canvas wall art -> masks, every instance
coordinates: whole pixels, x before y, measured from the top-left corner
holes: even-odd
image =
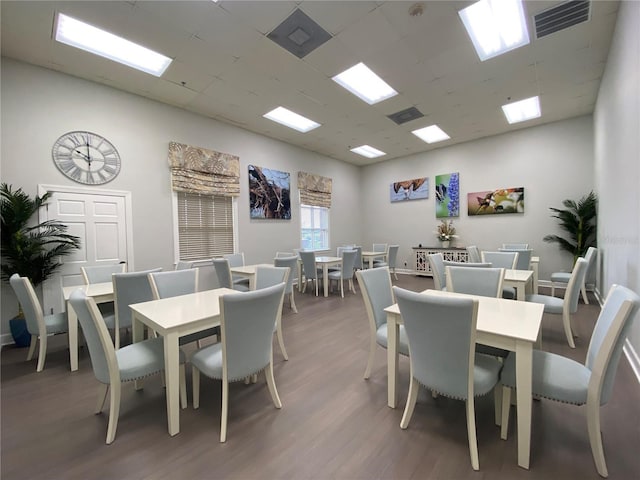
[[[487,191],[468,193],[468,216],[481,215],[519,213],[524,213],[524,187],[518,187],[516,188],[505,188]]]
[[[390,185],[390,201],[395,202],[428,198],[428,177],[414,179],[395,182]]]
[[[250,219],[283,219],[287,220],[291,219],[290,188],[290,173],[270,169],[252,165],[248,166],[249,175]]]
[[[451,174],[437,175],[435,179],[436,211],[436,218],[459,217],[459,173],[449,173]]]

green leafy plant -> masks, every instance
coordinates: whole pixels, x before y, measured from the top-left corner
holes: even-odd
[[[51,220],[35,224],[30,224],[32,218],[41,206],[45,205],[50,193],[32,198],[21,189],[13,190],[12,186],[2,182],[0,186],[1,240],[1,262],[0,266],[2,279],[7,281],[11,275],[15,273],[29,278],[34,286],[38,285],[48,278],[61,266],[60,257],[68,255],[80,247],[80,238],[67,233],[67,226],[55,220]]]
[[[592,191],[584,196],[577,202],[568,199],[563,201],[564,209],[549,207],[555,214],[551,216],[559,219],[561,228],[567,231],[569,235],[569,240],[557,235],[546,235],[543,240],[550,243],[558,243],[560,248],[567,251],[573,255],[574,264],[579,257],[584,256],[588,248],[592,246],[596,247],[597,237],[597,195]]]

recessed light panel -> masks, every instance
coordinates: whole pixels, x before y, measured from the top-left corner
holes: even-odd
[[[509,124],[521,122],[540,117],[541,115],[539,100],[538,96],[537,96],[508,104],[502,106],[503,111]]]
[[[428,143],[434,143],[446,140],[451,137],[448,135],[436,125],[430,125],[432,126],[422,128],[411,132],[412,133],[420,138],[424,141]]]
[[[381,156],[386,155],[386,153],[368,145],[363,145],[358,147],[350,149],[353,152],[362,156],[369,158],[376,158]]]
[[[481,61],[500,55],[506,52],[525,45],[530,41],[523,8],[521,0],[481,0],[458,12],[472,41]]]
[[[160,77],[171,63],[172,59],[149,49],[63,14],[59,13],[57,17],[55,36],[56,41],[84,50],[156,76]]]
[[[399,94],[363,63],[360,63],[333,77],[332,79],[343,87],[369,104],[372,105]]]
[[[314,129],[320,126],[320,124],[287,109],[283,107],[279,107],[263,115],[264,117],[298,131],[304,133]]]

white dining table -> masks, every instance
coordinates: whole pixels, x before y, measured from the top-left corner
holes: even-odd
[[[368,262],[368,268],[373,268],[373,264],[374,260],[378,258],[383,258],[381,259],[386,260],[387,256],[387,252],[377,251],[363,251],[362,254],[363,262]]]
[[[533,282],[534,270],[527,270],[505,269],[505,273],[503,283],[504,286],[513,287],[516,291],[516,300],[521,301],[526,301],[526,293],[531,293],[535,292]]]
[[[230,267],[231,273],[249,279],[249,286],[250,290],[255,290],[256,271],[258,267],[273,267],[273,264],[255,264],[253,265],[247,265],[234,267]]]
[[[328,275],[330,266],[337,266],[342,264],[342,257],[324,256],[316,256],[315,260],[316,262],[316,266],[321,266],[323,273],[323,281],[324,297],[328,297],[329,286],[329,282]]]
[[[219,288],[212,290],[149,301],[130,305],[132,315],[133,342],[143,341],[144,324],[164,337],[164,353],[166,384],[166,394],[168,425],[168,432],[172,437],[180,432],[179,403],[179,338],[183,336],[220,325],[219,299],[222,295],[239,292],[226,288]]]
[[[69,298],[74,291],[78,289],[84,291],[85,295],[94,299],[97,304],[109,302],[114,300],[113,282],[105,282],[86,285],[82,285],[63,287],[63,297],[65,301],[66,307],[68,327],[70,365],[71,371],[78,371],[78,323],[77,316],[70,303]]]
[[[532,363],[533,347],[539,337],[544,307],[542,304],[537,304],[490,297],[485,297],[433,290],[425,290],[422,294],[437,296],[463,296],[476,298],[478,302],[478,310],[476,343],[487,345],[515,352],[516,358],[517,428],[518,432],[518,466],[529,469],[532,396]],[[388,372],[388,406],[394,409],[397,405],[398,359],[398,348],[399,326],[402,322],[399,306],[395,304],[384,309],[387,314],[388,342],[387,350]]]

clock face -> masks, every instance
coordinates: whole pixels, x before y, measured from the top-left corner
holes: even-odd
[[[104,184],[114,179],[120,171],[121,163],[119,154],[115,146],[102,136],[87,131],[74,131],[66,133],[57,139],[52,148],[52,156],[55,164],[62,173],[72,180],[82,184],[95,185]]]

